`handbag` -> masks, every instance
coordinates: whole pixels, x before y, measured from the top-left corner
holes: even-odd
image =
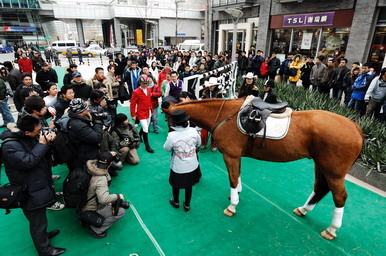
[[[99,228],[103,225],[105,218],[105,217],[98,213],[99,212],[88,210],[84,211],[79,214],[79,219],[80,221],[96,227]]]
[[[297,69],[293,68],[290,68],[289,71],[289,76],[296,76],[297,74]]]
[[[21,185],[11,184],[12,183],[8,183],[0,187],[0,208],[5,209],[6,211],[6,215],[10,213],[10,209],[20,208],[23,204],[24,203],[26,198],[25,187]]]
[[[14,95],[14,93],[8,81],[5,81],[6,89],[6,95],[10,96],[11,97],[15,96]]]

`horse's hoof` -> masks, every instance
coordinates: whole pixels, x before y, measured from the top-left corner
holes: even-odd
[[[223,211],[224,215],[231,217],[235,215],[235,213],[231,211],[227,208]]]
[[[321,236],[326,239],[328,240],[332,240],[335,239],[335,235],[334,237],[328,230],[325,230],[321,232]]]
[[[306,216],[298,209],[300,208],[297,208],[293,210],[293,213],[298,216],[301,217]]]

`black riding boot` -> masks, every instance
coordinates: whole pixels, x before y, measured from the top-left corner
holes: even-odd
[[[143,137],[146,149],[146,151],[150,153],[154,153],[154,150],[150,147],[148,139],[148,133],[143,132]]]
[[[142,139],[143,135],[143,132],[142,127],[139,133],[140,139],[141,144],[143,141],[143,137]]]

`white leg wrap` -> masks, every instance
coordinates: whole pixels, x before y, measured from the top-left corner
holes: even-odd
[[[228,210],[234,213],[236,213],[236,205],[232,204],[230,204],[227,208]]]
[[[304,208],[305,211],[309,211],[313,210],[313,209],[315,206],[315,204],[309,204],[310,200],[314,197],[315,194],[314,191],[313,191],[302,208]]]
[[[241,177],[239,177],[238,180],[237,190],[239,194],[242,190],[242,188]]]
[[[235,205],[236,206],[239,202],[239,197],[237,189],[231,188],[231,204]]]
[[[337,228],[330,226],[327,228],[327,230],[332,236],[336,237],[336,232]]]
[[[331,227],[338,229],[342,226],[342,222],[344,210],[344,207],[339,208],[335,207],[331,224]]]

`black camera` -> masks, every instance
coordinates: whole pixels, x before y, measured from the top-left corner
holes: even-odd
[[[121,207],[126,210],[129,209],[130,205],[131,204],[127,201],[122,200],[119,196],[118,194],[118,198],[112,205],[112,214],[113,216],[117,216],[118,212],[119,212],[119,208]]]
[[[98,107],[100,106],[94,108],[90,108],[90,112],[92,116],[96,119],[104,119],[108,117],[108,113],[102,108],[104,107]]]
[[[119,170],[122,170],[123,168],[123,164],[120,160],[120,158],[118,154],[114,156],[112,164],[112,168]]]
[[[128,138],[130,143],[133,143],[140,142],[140,139],[138,138],[130,137]]]
[[[57,128],[43,127],[42,128],[42,132],[45,133],[53,133],[51,132],[56,133],[57,133],[58,129],[57,131]]]

